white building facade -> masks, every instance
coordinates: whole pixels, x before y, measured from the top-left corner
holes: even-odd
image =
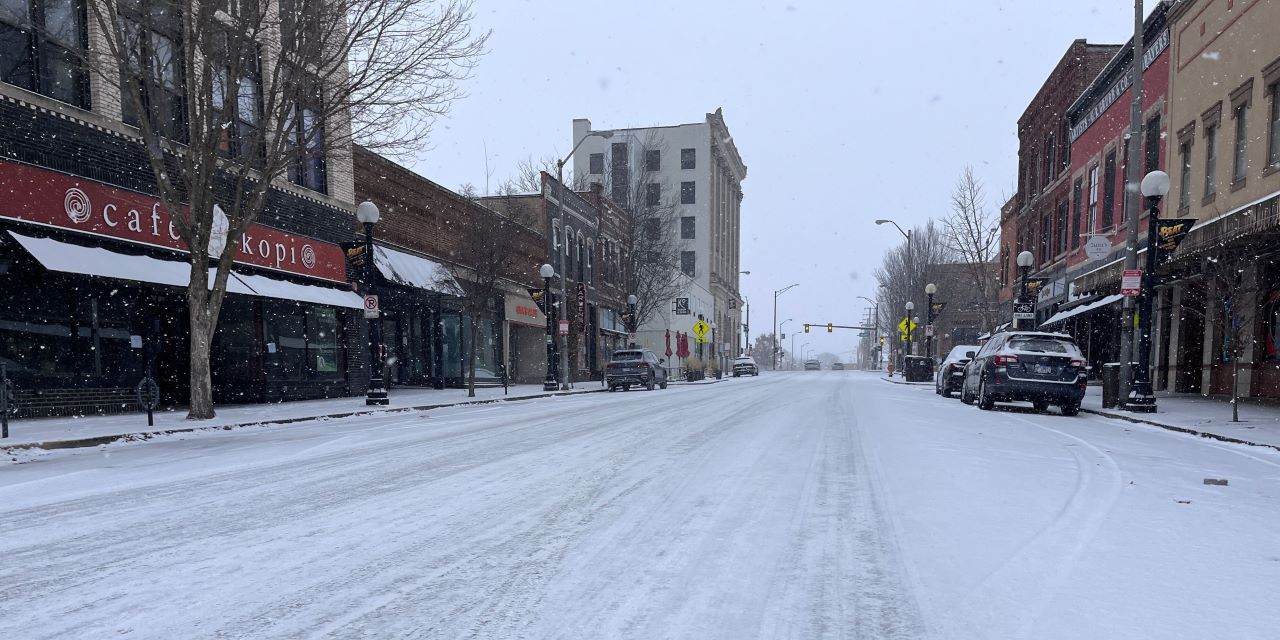
[[[703,360],[716,362],[722,371],[745,348],[742,315],[743,300],[739,291],[742,184],[747,171],[725,123],[720,108],[700,122],[647,128],[593,129],[589,119],[573,120],[573,144],[582,143],[572,160],[575,180],[604,185],[606,196],[627,207],[631,199],[649,196],[632,188],[640,181],[660,185],[660,193],[652,195],[674,206],[672,231],[677,237],[683,293],[676,297],[688,298],[689,314],[676,314],[674,299],[640,327],[637,339],[642,345],[660,354],[665,351],[667,331],[671,331],[673,351],[675,332],[689,333],[700,316],[715,329],[703,347]],[[609,132],[609,137],[588,134]],[[697,353],[691,338],[691,352]]]

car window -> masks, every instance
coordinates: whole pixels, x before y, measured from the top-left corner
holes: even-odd
[[[619,351],[614,354],[612,359],[616,362],[637,361],[642,361],[644,358],[643,352],[637,351]]]
[[[1014,351],[1035,353],[1062,354],[1073,355],[1078,352],[1075,344],[1068,340],[1038,336],[1018,336],[1008,340],[1008,349]]]

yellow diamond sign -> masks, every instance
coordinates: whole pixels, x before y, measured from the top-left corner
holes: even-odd
[[[710,327],[704,320],[699,320],[693,325],[692,330],[698,338],[704,338],[710,331]]]

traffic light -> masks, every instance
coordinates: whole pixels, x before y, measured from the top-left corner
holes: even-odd
[[[833,331],[833,323],[828,323],[827,328],[828,333],[832,333]]]
[[[809,333],[810,331],[810,325],[806,323],[803,326],[804,333]]]
[[[780,334],[781,338],[779,339],[783,340],[786,340],[786,336],[785,332],[784,332]]]

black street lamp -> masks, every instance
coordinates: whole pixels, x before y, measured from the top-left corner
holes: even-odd
[[[794,283],[779,290],[775,290],[773,294],[773,310],[774,342],[775,344],[774,353],[771,360],[773,367],[776,371],[779,363],[779,353],[780,349],[778,343],[779,327],[777,319],[777,300],[779,296],[792,288],[799,286],[799,283]]]
[[[636,305],[638,300],[636,295],[630,294],[627,299],[628,309],[627,323],[628,337],[628,348],[635,347],[634,335],[637,331],[636,314]]]
[[[547,359],[546,374],[544,380],[544,391],[555,391],[559,387],[557,374],[556,345],[554,337],[556,320],[554,312],[555,307],[552,302],[551,281],[555,274],[554,268],[549,264],[542,264],[539,273],[544,280],[543,297],[543,305],[546,318],[546,345]]]
[[[1034,255],[1029,251],[1024,250],[1018,254],[1016,261],[1020,271],[1021,285],[1019,296],[1017,301],[1023,303],[1031,302],[1028,298],[1028,294],[1027,290],[1028,286],[1029,270],[1034,262]],[[1024,321],[1015,319],[1013,328],[1020,329],[1028,328],[1023,326]]]
[[[906,315],[905,321],[906,329],[906,344],[904,350],[903,370],[905,376],[905,370],[906,362],[905,357],[912,355],[912,324],[911,313],[914,309],[914,302],[910,301],[905,303]]]
[[[926,316],[927,320],[926,327],[926,356],[930,357],[931,361],[933,356],[932,347],[934,330],[933,326],[935,319],[933,307],[933,302],[937,289],[936,284],[930,283],[925,286],[927,297],[927,303]]]
[[[1139,329],[1140,337],[1138,356],[1126,408],[1131,411],[1149,413],[1156,412],[1156,398],[1154,393],[1150,366],[1151,362],[1153,314],[1156,274],[1158,262],[1159,240],[1158,219],[1160,202],[1170,189],[1170,178],[1164,171],[1152,171],[1144,177],[1140,184],[1141,194],[1147,198],[1149,212],[1147,236],[1146,263],[1143,275],[1140,303]]]
[[[384,378],[384,371],[386,366],[385,351],[382,336],[380,308],[368,320],[371,371],[367,391],[366,404],[370,406],[382,406],[390,404]],[[359,222],[363,223],[365,232],[365,295],[372,295],[375,284],[375,268],[373,234],[373,228],[380,218],[380,212],[377,206],[370,201],[363,201],[357,208],[356,215]]]

